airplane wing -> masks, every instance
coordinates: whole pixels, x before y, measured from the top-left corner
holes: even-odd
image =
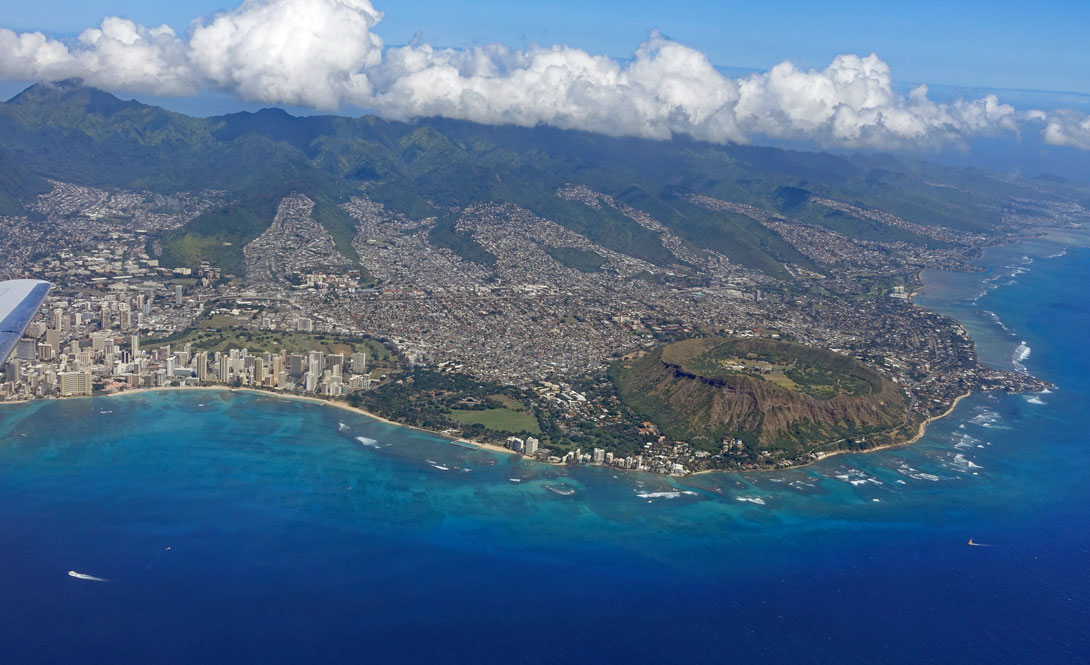
[[[0,282],[0,363],[4,363],[33,318],[53,284],[39,280],[23,279]]]

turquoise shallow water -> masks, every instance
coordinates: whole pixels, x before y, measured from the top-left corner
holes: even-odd
[[[704,475],[679,480],[593,468],[559,469],[478,451],[328,407],[261,396],[210,391],[158,393],[0,407],[0,660],[13,663],[88,662],[118,663],[375,661],[512,662],[841,662],[1078,663],[1090,654],[1090,500],[1087,401],[1090,256],[1085,236],[1061,236],[988,251],[985,274],[928,274],[921,303],[964,321],[988,363],[1009,368],[1015,360],[1059,387],[1042,396],[973,395],[915,446],[868,455],[842,456],[793,472]],[[563,482],[577,491],[562,497],[546,488]],[[70,569],[113,581],[71,579]],[[992,547],[967,547],[968,538]]]

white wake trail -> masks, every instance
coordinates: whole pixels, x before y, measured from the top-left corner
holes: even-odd
[[[114,580],[98,577],[92,575],[81,573],[74,571],[68,571],[68,575],[74,578],[82,580],[100,582],[113,582]]]

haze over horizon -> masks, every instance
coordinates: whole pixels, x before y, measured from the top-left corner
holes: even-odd
[[[235,8],[211,14],[209,3],[187,3],[186,8],[205,17],[193,19],[181,34],[166,23],[154,27],[111,15],[73,40],[55,39],[41,32],[0,29],[0,79],[7,81],[60,80],[76,76],[104,90],[163,98],[196,99],[218,94],[240,102],[330,112],[361,108],[395,120],[442,116],[489,124],[539,125],[659,139],[682,134],[714,142],[802,142],[822,148],[965,152],[972,141],[997,139],[1014,144],[1028,138],[1043,145],[1090,150],[1090,116],[1082,109],[1017,106],[993,94],[932,96],[926,84],[905,91],[880,53],[840,53],[810,68],[785,60],[765,71],[731,77],[723,74],[703,52],[653,28],[626,61],[567,45],[513,47],[502,43],[477,43],[460,49],[431,46],[420,33],[405,46],[389,46],[376,29],[387,16],[368,0],[247,0]],[[166,17],[178,23],[179,8]],[[108,15],[111,4],[95,7]]]

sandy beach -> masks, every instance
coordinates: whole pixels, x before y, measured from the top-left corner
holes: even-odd
[[[500,446],[463,437],[453,437],[442,432],[396,422],[365,410],[345,403],[316,397],[288,394],[243,387],[214,386],[168,386],[152,388],[138,388],[103,394],[78,397],[114,397],[154,392],[189,391],[244,392],[280,399],[306,402],[325,407],[332,407],[367,417],[389,425],[421,431],[447,440],[453,444],[461,443],[491,451],[511,455],[518,455],[515,451]],[[971,391],[956,398],[948,409],[941,414],[928,418],[919,424],[916,435],[906,441],[878,446],[862,450],[840,450],[824,453],[816,459],[805,463],[773,469],[757,469],[749,470],[755,472],[801,468],[832,457],[845,454],[872,453],[913,444],[918,441],[925,435],[927,427],[934,421],[947,417],[955,410],[960,402],[971,395]],[[712,473],[732,472],[726,469],[709,469],[690,473],[686,475],[702,475]],[[6,404],[28,404],[37,400],[2,402]]]
[[[513,455],[519,454],[504,447],[463,437],[453,437],[445,433],[400,423],[384,418],[378,415],[342,402],[315,397],[289,394],[243,387],[236,388],[215,386],[171,386],[131,389],[96,396],[113,397],[154,392],[188,391],[244,392],[273,398],[305,402],[325,407],[332,407],[351,412],[390,425],[420,431],[449,440],[452,444],[459,442],[495,452]]]

